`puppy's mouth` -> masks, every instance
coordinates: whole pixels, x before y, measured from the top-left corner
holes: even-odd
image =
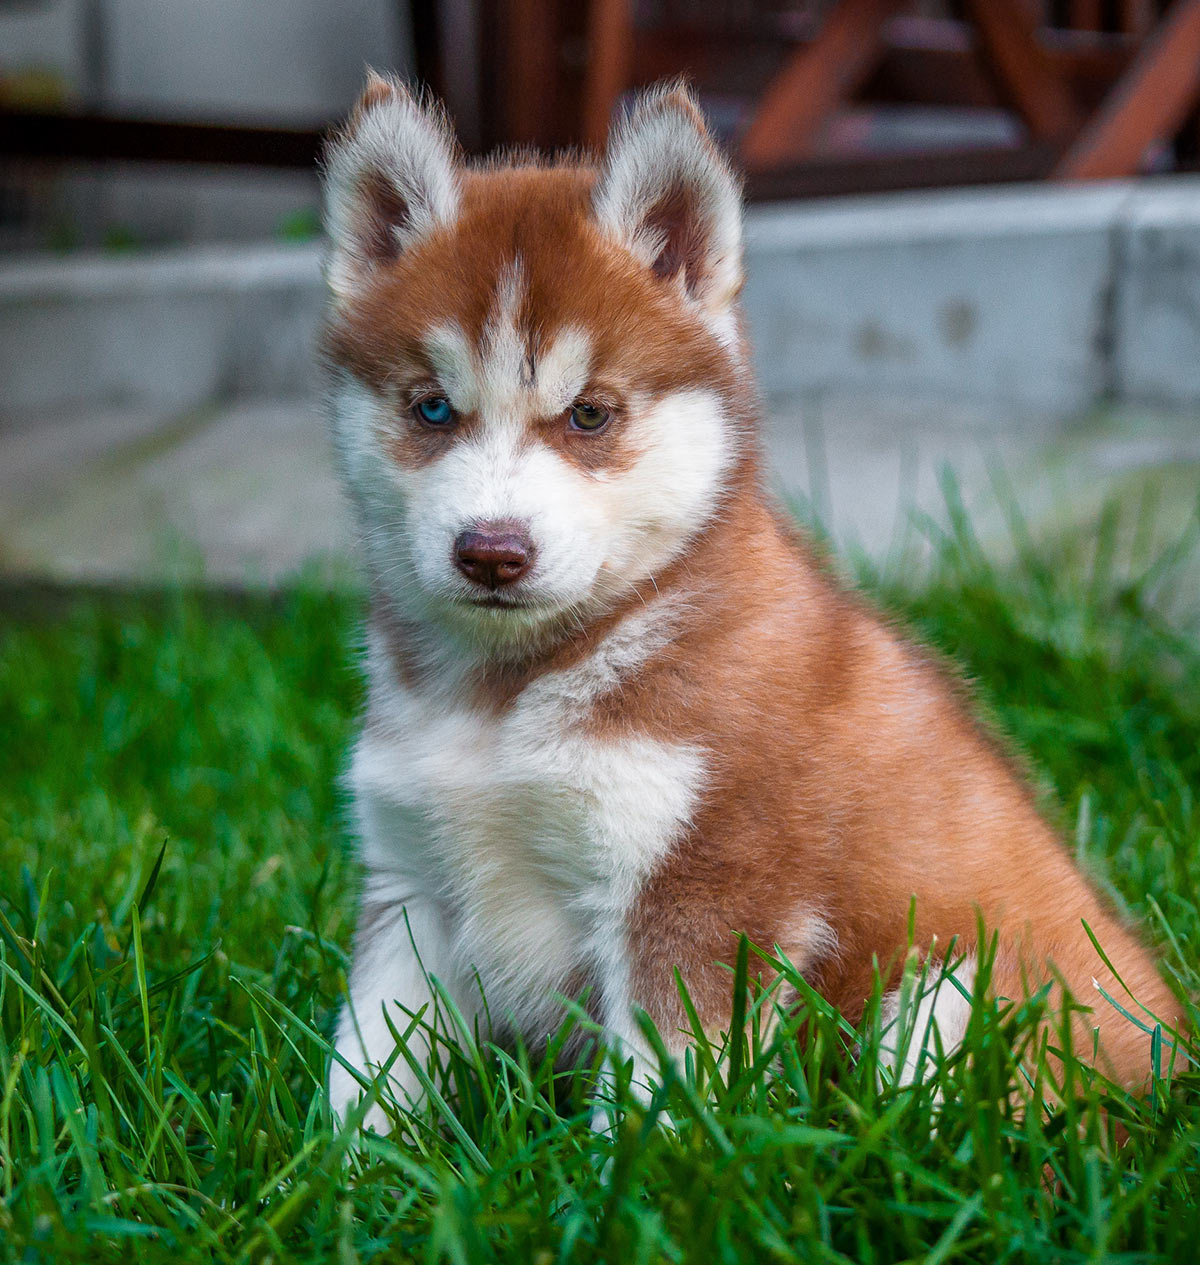
[[[473,596],[468,599],[469,604],[477,608],[493,610],[519,610],[528,609],[529,603],[513,598],[492,593],[481,596]]]

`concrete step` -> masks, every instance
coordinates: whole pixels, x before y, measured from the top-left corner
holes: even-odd
[[[319,246],[256,244],[160,250],[119,257],[86,256],[21,260],[0,265],[0,428],[67,411],[156,410],[181,411],[218,401],[297,396],[315,384],[314,343],[323,301]]]
[[[865,397],[882,405],[898,396],[946,401],[1003,417],[1011,411],[1051,419],[1084,412],[1104,401],[1192,409],[1200,396],[1200,176],[1069,187],[1045,185],[881,196],[752,208],[748,214],[746,305],[761,379],[768,392],[818,392],[827,399]],[[187,409],[210,402],[302,394],[312,383],[313,346],[322,304],[319,245],[273,245],[175,249],[118,257],[77,256],[16,261],[0,264],[0,426],[63,409]]]

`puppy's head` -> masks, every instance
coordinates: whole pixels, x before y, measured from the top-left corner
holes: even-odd
[[[736,303],[741,281],[741,210],[737,183],[707,134],[692,99],[679,88],[647,94],[615,133],[599,169],[577,163],[543,164],[529,158],[471,169],[461,162],[444,118],[392,82],[374,77],[327,162],[328,280],[332,296],[325,340],[337,442],[375,580],[404,617],[460,635],[490,653],[517,652],[540,637],[603,613],[681,554],[720,510],[723,493],[743,453],[747,381]]]

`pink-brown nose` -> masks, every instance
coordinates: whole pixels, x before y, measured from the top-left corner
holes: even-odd
[[[515,582],[528,571],[532,561],[533,544],[525,534],[507,525],[491,525],[485,524],[475,529],[462,532],[455,541],[454,560],[459,571],[471,580],[492,590]]]

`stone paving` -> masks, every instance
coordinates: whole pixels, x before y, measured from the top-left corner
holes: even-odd
[[[240,584],[274,582],[311,559],[344,559],[352,542],[324,431],[312,402],[300,399],[203,408],[176,415],[155,411],[111,412],[61,419],[49,418],[0,435],[0,568],[9,573],[71,581],[155,581],[176,578]]]
[[[179,579],[241,585],[272,583],[315,561],[330,576],[352,575],[353,532],[333,471],[332,456],[318,408],[308,398],[216,405],[184,412],[132,410],[43,419],[0,431],[0,572],[8,576],[91,582],[151,582]],[[934,402],[825,399],[810,396],[771,400],[764,435],[772,481],[785,496],[811,500],[843,549],[861,548],[880,558],[922,514],[945,520],[941,472],[953,470],[979,534],[1000,555],[1013,546],[995,493],[995,471],[1001,472],[1036,535],[1091,527],[1106,498],[1124,503],[1130,528],[1138,505],[1153,497],[1155,530],[1165,542],[1195,517],[1200,485],[1200,418],[1175,414],[1097,413],[1071,426]]]

